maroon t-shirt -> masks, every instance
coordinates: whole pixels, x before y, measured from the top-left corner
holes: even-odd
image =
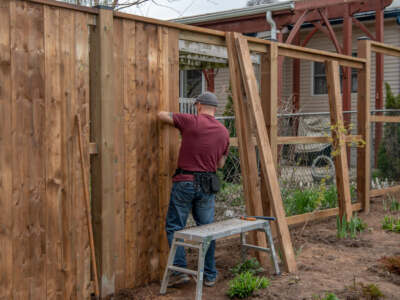
[[[228,155],[229,145],[229,131],[217,120],[213,116],[204,114],[197,115],[174,113],[173,116],[174,126],[180,130],[182,137],[182,141],[178,161],[178,168],[189,171],[210,172],[216,172],[218,161],[224,156]],[[179,174],[173,178],[173,182],[182,181],[193,181],[193,175],[187,174]]]

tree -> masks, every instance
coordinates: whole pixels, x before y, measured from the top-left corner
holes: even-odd
[[[118,10],[126,8],[133,6],[137,6],[150,1],[158,5],[163,6],[155,1],[156,0],[58,0],[58,1],[79,5],[92,7],[93,6],[102,5],[109,6],[113,7],[114,10]]]

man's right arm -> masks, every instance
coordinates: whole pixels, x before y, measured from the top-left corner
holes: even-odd
[[[162,122],[172,126],[174,126],[173,115],[173,113],[172,112],[160,111],[158,114],[158,119]]]

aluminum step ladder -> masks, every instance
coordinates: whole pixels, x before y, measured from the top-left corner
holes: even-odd
[[[197,277],[196,292],[196,300],[202,300],[202,292],[204,269],[205,256],[210,245],[211,241],[237,234],[241,234],[242,259],[246,259],[246,250],[249,248],[270,253],[274,266],[276,274],[280,274],[280,272],[270,227],[269,220],[258,219],[254,221],[243,220],[238,218],[234,218],[228,220],[182,230],[175,232],[170,251],[167,264],[162,281],[160,293],[165,294],[167,289],[169,278],[171,271],[175,271],[193,275]],[[198,262],[198,271],[178,267],[173,265],[176,252],[178,246],[194,248],[199,249]],[[245,233],[254,230],[264,230],[268,241],[269,248],[265,248],[253,245],[247,244]]]

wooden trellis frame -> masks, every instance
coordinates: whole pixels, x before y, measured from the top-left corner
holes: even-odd
[[[370,158],[371,154],[369,144],[370,146],[370,123],[400,123],[400,116],[391,116],[375,115],[371,115],[369,102],[365,107],[358,107],[359,122],[362,121],[362,126],[359,132],[363,135],[366,142],[366,147],[358,150],[358,156],[360,156],[358,163],[365,166],[358,176],[359,183],[363,189],[363,195],[365,195],[366,201],[365,211],[369,211],[369,201],[370,197],[375,197],[398,192],[400,191],[400,185],[382,189],[373,190],[369,190],[370,178]],[[373,53],[381,54],[400,58],[400,47],[393,46],[378,42],[364,39],[358,42],[359,56],[366,59],[366,67],[364,72],[361,72],[361,82],[365,85],[360,88],[364,91],[360,94],[359,92],[359,97],[364,97],[369,99],[370,87],[370,64],[372,52]]]

